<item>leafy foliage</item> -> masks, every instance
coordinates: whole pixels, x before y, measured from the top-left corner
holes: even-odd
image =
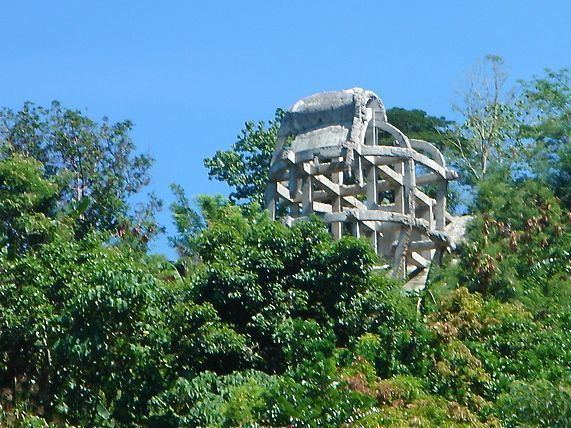
[[[571,390],[568,384],[555,385],[547,381],[538,381],[530,384],[519,382],[515,383],[508,393],[501,396],[498,405],[498,412],[504,421],[510,426],[552,426],[561,427],[568,426],[571,422]]]
[[[482,214],[477,216],[472,226],[471,239],[465,250],[466,257],[462,259],[463,279],[471,288],[484,294],[493,294],[501,299],[518,298],[526,301],[541,298],[543,303],[547,297],[559,300],[570,293],[568,277],[571,270],[569,254],[571,233],[569,212],[562,207],[549,188],[537,181],[510,182],[510,178],[501,176],[484,182],[480,187],[476,207]],[[550,286],[549,281],[560,284],[556,287]],[[562,301],[569,303],[569,297]]]
[[[72,155],[63,163],[52,162],[72,147],[63,143],[78,131],[87,154],[96,156],[105,124],[93,124],[77,112],[43,110],[29,106],[17,115],[4,111],[6,142],[0,163],[0,425],[13,426],[435,426],[568,426],[570,421],[571,331],[571,236],[566,165],[568,100],[563,73],[552,73],[522,85],[528,96],[529,112],[539,112],[538,121],[518,119],[514,129],[528,153],[545,146],[554,152],[552,157],[523,157],[530,174],[517,174],[512,164],[491,166],[476,184],[467,242],[432,274],[429,288],[414,296],[402,296],[401,285],[373,268],[378,262],[367,241],[347,237],[335,242],[317,217],[288,226],[270,220],[257,203],[238,206],[223,198],[203,196],[193,205],[180,187],[173,186],[176,199],[171,207],[177,232],[171,239],[181,258],[173,263],[145,251],[136,233],[125,232],[122,240],[109,238],[128,210],[129,183],[124,182],[99,201],[97,186],[108,182],[95,172],[80,199],[75,192],[78,178]],[[230,162],[227,176],[211,174],[235,186],[234,201],[259,200],[276,124],[250,125],[232,150],[211,158],[212,172]],[[394,121],[411,133],[441,135],[444,147],[449,136],[440,127],[450,125],[420,112],[393,108]],[[95,169],[111,180],[108,171]],[[119,204],[104,202],[108,196]]]
[[[209,172],[209,177],[227,183],[233,190],[230,194],[230,201],[235,202],[256,202],[263,206],[263,197],[268,178],[268,174],[271,157],[275,147],[279,126],[284,113],[281,109],[277,109],[273,120],[269,121],[267,127],[264,122],[255,123],[251,121],[246,122],[245,127],[241,132],[236,143],[227,151],[218,150],[213,157],[204,159],[204,163]]]
[[[446,141],[450,136],[451,128],[454,122],[443,117],[436,117],[428,115],[425,111],[416,109],[409,110],[398,107],[387,109],[387,115],[388,121],[402,131],[407,137],[423,140],[435,144],[438,148],[442,149],[446,146]]]
[[[555,190],[558,195],[565,203],[567,208],[571,208],[571,102],[570,69],[563,69],[558,71],[546,70],[544,76],[536,77],[528,82],[521,82],[522,87],[520,101],[518,105],[523,124],[519,128],[519,138],[526,142],[526,156],[529,167],[538,177],[545,179]]]
[[[47,109],[27,102],[18,112],[7,109],[0,110],[0,145],[6,157],[18,154],[41,162],[45,175],[52,178],[60,184],[59,207],[67,207],[70,202],[82,208],[76,227],[78,232],[85,234],[94,228],[103,231],[133,231],[129,217],[129,198],[140,191],[149,181],[148,172],[153,160],[147,155],[135,154],[135,147],[129,135],[133,125],[130,121],[111,123],[106,117],[99,123],[85,116],[81,111],[64,108],[55,100]],[[158,229],[152,221],[144,232],[139,225],[138,234],[152,236]]]
[[[52,217],[55,210],[59,188],[56,184],[43,179],[39,162],[18,156],[0,161],[0,240],[9,258],[13,259],[47,239],[53,228]]]

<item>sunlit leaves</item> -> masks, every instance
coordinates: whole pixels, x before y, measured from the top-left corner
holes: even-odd
[[[209,172],[209,177],[226,183],[233,189],[229,198],[234,202],[257,202],[263,206],[263,194],[268,181],[269,166],[276,143],[277,135],[281,119],[284,113],[281,109],[277,109],[273,120],[269,121],[267,125],[263,122],[255,123],[251,121],[245,123],[245,127],[241,132],[236,143],[232,145],[230,149],[225,151],[218,150],[213,157],[204,159],[204,163]]]

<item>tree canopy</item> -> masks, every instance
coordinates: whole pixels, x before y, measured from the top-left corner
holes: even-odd
[[[0,111],[0,146],[4,157],[18,154],[40,162],[45,175],[57,182],[60,188],[58,202],[60,208],[72,206],[82,210],[77,226],[77,233],[86,233],[93,228],[112,233],[130,231],[149,220],[141,209],[138,216],[130,206],[130,198],[141,191],[149,183],[149,169],[153,161],[150,156],[136,153],[134,144],[129,133],[134,125],[128,120],[112,123],[106,118],[98,122],[86,116],[83,112],[62,107],[59,102],[54,102],[47,108],[27,103],[18,111],[5,108]],[[140,235],[153,234],[155,230],[141,230]],[[156,204],[156,199],[151,198],[149,206]]]
[[[235,142],[229,150],[218,150],[213,157],[204,159],[204,163],[208,170],[209,177],[226,183],[233,189],[229,196],[231,202],[256,202],[263,206],[264,201],[263,197],[268,177],[268,172],[273,151],[274,151],[280,122],[284,112],[280,109],[276,109],[274,120],[269,121],[267,125],[262,121],[258,122],[248,121]]]
[[[562,69],[521,83],[509,136],[501,145],[521,149],[519,156],[495,163],[493,155],[486,173],[472,183],[474,195],[466,241],[455,254],[446,255],[442,266],[431,271],[428,288],[414,295],[403,295],[402,284],[377,268],[378,261],[368,241],[347,237],[334,241],[317,216],[288,226],[270,219],[258,203],[278,123],[247,125],[236,145],[206,161],[212,176],[233,186],[233,199],[206,195],[193,202],[181,186],[172,186],[176,197],[170,208],[176,229],[170,240],[179,257],[175,261],[149,252],[140,242],[143,235],[124,231],[139,226],[130,198],[147,180],[148,159],[137,155],[127,132],[130,126],[96,122],[56,104],[46,110],[28,104],[18,113],[4,109],[0,169],[0,426],[86,426],[117,427],[250,426],[421,426],[434,427],[567,426],[571,425],[571,218],[569,206],[568,72]],[[419,110],[390,109],[390,119],[412,136],[431,140],[447,151],[457,125]]]

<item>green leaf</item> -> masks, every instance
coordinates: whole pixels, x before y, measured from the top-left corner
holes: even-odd
[[[97,408],[96,407],[97,412],[103,419],[108,420],[110,416],[110,412],[106,409],[104,405],[100,403],[98,403]]]

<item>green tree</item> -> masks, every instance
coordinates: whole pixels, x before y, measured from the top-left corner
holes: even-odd
[[[429,115],[424,110],[414,109],[410,110],[398,107],[387,109],[387,118],[389,122],[401,130],[407,137],[424,140],[431,143],[435,144],[439,149],[443,150],[446,146],[447,138],[450,138],[451,127],[454,125],[454,122],[443,117],[437,117]]]
[[[518,382],[513,385],[509,392],[501,396],[498,403],[498,412],[501,418],[505,421],[507,426],[534,427],[565,427],[571,425],[571,388],[569,384],[556,385],[544,380],[531,383]]]
[[[122,204],[96,205],[114,220],[109,223],[90,222],[95,208],[91,187],[78,191],[77,170],[57,160],[64,151],[47,145],[64,136],[53,131],[65,125],[45,122],[48,113],[32,107],[20,115],[9,144],[6,139],[0,162],[0,425],[19,426],[77,425],[82,426],[436,426],[566,426],[569,417],[571,328],[571,218],[565,201],[568,166],[568,92],[564,72],[552,72],[522,84],[515,134],[496,135],[503,148],[512,147],[512,135],[521,139],[520,159],[529,173],[518,175],[511,158],[504,166],[491,155],[484,178],[475,180],[474,217],[458,256],[460,260],[431,274],[430,286],[417,296],[402,296],[402,284],[371,268],[377,261],[368,241],[347,237],[335,242],[317,217],[287,226],[269,219],[257,203],[234,205],[224,198],[203,196],[193,203],[180,187],[172,186],[176,198],[171,207],[177,232],[170,240],[182,257],[176,268],[162,257],[147,255],[138,244],[137,222],[129,212],[126,190]],[[234,164],[234,172],[261,178],[276,137],[265,126],[253,124],[234,149]],[[445,148],[455,124],[417,110],[391,109],[388,118],[410,136],[429,140]],[[244,198],[233,201],[251,202],[262,196],[260,187],[242,187]],[[115,226],[130,216],[120,243],[109,237]],[[92,129],[81,119],[71,115],[72,129]]]
[[[0,159],[0,242],[7,252],[8,258],[13,259],[41,243],[46,241],[53,230],[53,218],[55,214],[60,188],[57,184],[45,180],[40,169],[41,164],[36,161],[17,155],[10,158]]]
[[[571,271],[569,260],[569,250],[571,243],[571,231],[568,211],[564,208],[546,185],[537,180],[514,181],[504,174],[497,176],[492,176],[480,184],[474,207],[477,214],[469,230],[469,241],[466,245],[460,265],[462,272],[461,281],[472,289],[486,295],[493,295],[502,299],[529,299],[528,304],[538,299],[538,307],[550,300],[558,301],[562,305],[571,303],[568,296],[570,291],[568,275]]]
[[[194,303],[188,289],[172,271],[172,266],[160,258],[147,256],[125,245],[110,245],[107,234],[94,230],[80,238],[73,232],[80,215],[73,202],[56,210],[59,188],[51,178],[44,177],[42,165],[37,161],[14,155],[0,160],[0,235],[9,250],[0,254],[0,389],[11,392],[0,397],[0,408],[16,409],[15,416],[25,406],[27,412],[40,413],[48,420],[59,419],[72,424],[106,426],[138,422],[146,414],[149,400],[166,389],[181,375],[194,376],[207,369],[225,372],[252,363],[254,353],[248,346],[247,339],[222,322],[212,306]],[[6,423],[14,424],[9,416]]]
[[[183,188],[173,183],[170,187],[176,199],[170,206],[172,216],[176,231],[174,236],[169,237],[170,244],[177,252],[182,259],[188,258],[196,255],[196,251],[197,239],[200,234],[207,226],[208,221],[215,219],[219,210],[223,207],[228,204],[228,200],[220,195],[213,196],[207,195],[201,195],[197,197],[194,203],[187,197]]]
[[[472,186],[487,176],[488,172],[498,165],[511,165],[514,159],[514,134],[517,122],[515,113],[513,97],[506,88],[507,76],[504,70],[504,60],[498,55],[486,55],[484,59],[477,62],[467,76],[465,86],[461,93],[461,102],[453,108],[462,116],[460,122],[455,125],[447,140],[447,151],[454,165],[461,174],[460,178],[464,184]]]
[[[530,80],[520,82],[521,90],[518,104],[521,124],[518,136],[524,143],[525,160],[535,175],[543,179],[552,186],[569,208],[571,207],[571,102],[570,69],[555,71],[547,69],[543,76],[537,76]]]
[[[37,160],[42,163],[46,177],[55,177],[62,185],[59,201],[59,206],[67,206],[68,201],[84,207],[76,228],[78,232],[85,234],[94,227],[99,230],[117,232],[120,228],[122,234],[129,232],[151,235],[157,231],[156,226],[139,222],[139,230],[135,230],[137,223],[130,217],[129,198],[139,192],[149,181],[148,172],[153,160],[148,156],[135,153],[135,147],[130,135],[133,125],[129,120],[113,123],[106,118],[100,122],[94,121],[78,110],[73,110],[62,107],[59,102],[54,101],[47,109],[28,102],[18,112],[5,108],[0,111],[0,144],[6,157],[17,153]],[[139,214],[144,214],[145,208]]]
[[[273,120],[269,121],[267,125],[262,121],[255,123],[251,121],[246,122],[245,127],[237,138],[237,142],[233,144],[229,150],[224,151],[218,150],[213,157],[203,160],[210,178],[225,182],[233,189],[230,195],[231,202],[256,202],[263,206],[264,202],[263,196],[268,180],[268,176],[271,158],[275,147],[279,126],[284,113],[281,109],[277,109]]]

